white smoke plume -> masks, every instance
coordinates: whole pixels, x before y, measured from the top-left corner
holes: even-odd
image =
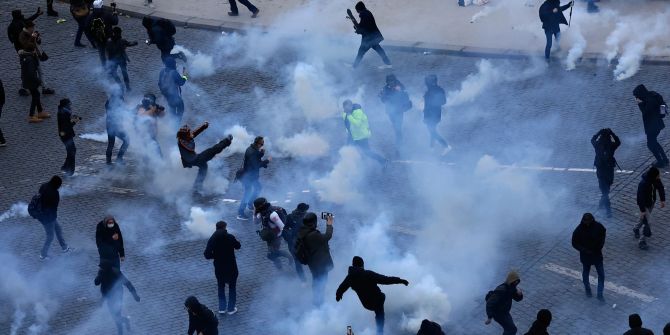
[[[329,74],[324,68],[323,64],[319,63],[314,65],[305,63],[298,63],[293,70],[293,85],[292,87],[293,95],[298,105],[302,110],[305,118],[309,121],[318,120],[334,116],[339,109],[337,99],[333,91],[334,86]]]
[[[570,71],[576,69],[576,63],[582,56],[587,45],[586,39],[584,37],[578,24],[574,24],[570,27],[573,28],[571,32],[575,33],[575,39],[574,43],[568,52],[568,55],[566,59],[566,69]]]
[[[106,132],[103,132],[99,133],[88,133],[80,134],[79,137],[83,139],[89,140],[97,142],[107,143],[108,138]]]
[[[497,10],[502,7],[502,2],[500,2],[493,5],[484,7],[484,8],[472,16],[470,23],[474,23],[478,20],[489,15]],[[483,4],[481,5],[485,5],[487,4]]]
[[[184,222],[184,226],[197,238],[206,238],[210,237],[215,230],[215,224],[218,220],[217,221],[217,216],[213,211],[204,209],[198,206],[190,208],[190,218],[188,221]]]
[[[249,146],[254,140],[255,136],[247,131],[246,127],[237,124],[226,129],[224,133],[233,135],[233,140],[230,146],[222,153],[225,157],[233,154],[237,154],[244,153]]]
[[[191,50],[179,45],[177,45],[173,48],[172,53],[183,52],[187,59],[186,68],[188,73],[194,78],[198,78],[210,76],[216,73],[216,67],[214,63],[214,57],[208,54],[205,54],[197,50],[195,54]]]
[[[355,147],[349,146],[344,146],[339,151],[340,159],[326,176],[320,179],[311,181],[312,186],[316,188],[318,196],[322,200],[340,204],[349,203],[357,203],[361,195],[358,191],[358,187],[363,176],[363,172],[360,166],[361,162],[361,155]]]
[[[330,148],[328,142],[321,136],[313,132],[304,131],[288,138],[284,137],[278,139],[275,146],[279,153],[278,157],[293,157],[312,158],[321,157],[327,154]]]
[[[13,204],[10,208],[10,209],[0,214],[0,222],[16,217],[27,217],[29,216],[28,211],[28,204],[24,202],[20,202]]]

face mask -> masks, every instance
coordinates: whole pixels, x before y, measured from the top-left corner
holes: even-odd
[[[113,228],[114,226],[114,224],[107,224],[108,229],[109,228]]]

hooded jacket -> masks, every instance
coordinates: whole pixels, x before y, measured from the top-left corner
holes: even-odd
[[[186,306],[190,308],[189,314],[189,327],[187,333],[189,335],[198,334],[202,333],[204,335],[218,335],[218,320],[212,311],[204,305],[198,302],[195,297],[189,297],[186,302]]]
[[[366,269],[359,267],[350,266],[347,275],[336,291],[336,297],[341,297],[350,287],[356,292],[364,308],[373,311],[383,306],[385,300],[385,296],[377,285],[384,285],[399,284],[403,283],[403,279],[396,277],[388,277]]]
[[[612,168],[616,166],[617,162],[613,155],[621,144],[621,142],[618,136],[612,132],[611,134],[603,134],[599,132],[592,137],[591,142],[596,154],[593,165],[597,168]]]
[[[567,26],[568,22],[562,12],[570,8],[570,3],[560,6],[560,0],[547,0],[539,7],[539,17],[543,24],[542,27],[545,31],[554,33],[556,32],[560,32],[560,24],[565,24]],[[554,9],[559,9],[555,14],[553,11]]]
[[[411,102],[403,84],[398,81],[397,79],[393,79],[393,81],[384,86],[379,95],[381,100],[385,105],[387,113],[394,116],[397,115],[401,115],[405,112],[411,108]],[[396,86],[400,86],[400,90],[396,90]]]
[[[446,104],[446,96],[445,92],[443,88],[437,85],[431,85],[427,87],[427,90],[424,95],[424,121],[427,123],[439,123],[441,120],[442,106]]]
[[[640,327],[634,327],[636,328],[632,328],[624,333],[623,335],[654,335],[653,331],[650,330],[646,328]]]
[[[43,222],[51,222],[57,219],[57,212],[60,198],[58,189],[57,189],[49,182],[40,185],[39,192],[41,196],[42,215],[41,220]]]
[[[74,138],[75,134],[73,126],[77,123],[72,120],[72,116],[71,109],[66,106],[59,106],[57,114],[58,129],[59,135],[62,140],[66,140]]]
[[[656,200],[657,191],[661,201],[665,202],[665,196],[664,185],[660,179],[649,180],[652,179],[648,177],[646,172],[642,177],[637,190],[637,204],[641,212],[645,212],[647,208],[653,207]]]
[[[264,150],[260,150],[252,144],[245,150],[244,159],[242,168],[243,172],[243,178],[246,180],[258,180],[260,168],[267,168],[270,161],[267,159],[261,159],[264,155]]]
[[[238,277],[238,269],[235,254],[235,250],[239,250],[241,246],[240,242],[232,235],[228,233],[226,229],[217,229],[212,235],[208,241],[204,254],[205,259],[213,259],[213,261],[217,278],[222,277],[225,281],[234,280]]]
[[[519,302],[523,299],[523,295],[517,292],[517,286],[506,282],[497,287],[492,292],[486,302],[486,311],[487,317],[491,318],[509,313],[512,305],[512,300]]]
[[[523,335],[549,335],[548,330],[547,331],[548,326],[544,323],[541,321],[538,320],[534,321],[530,329]]]
[[[603,257],[602,252],[606,237],[606,228],[600,223],[594,220],[589,223],[582,220],[573,232],[572,237],[572,247],[580,252],[580,261],[585,264],[602,261]]]
[[[123,238],[119,225],[115,222],[113,228],[108,228],[106,224],[109,218],[105,218],[104,220],[99,222],[96,227],[96,246],[97,246],[100,258],[100,262],[109,261],[118,264],[120,257],[125,257],[125,254]],[[114,234],[118,234],[118,240],[113,239]]]
[[[368,139],[372,135],[369,127],[369,122],[366,114],[363,112],[362,107],[358,104],[353,104],[351,113],[343,113],[344,124],[349,134],[352,141],[356,141]]]
[[[12,20],[7,30],[8,39],[14,46],[17,53],[21,48],[19,41],[19,35],[22,31],[25,26],[25,21],[34,21],[40,14],[36,13],[31,16],[27,18],[24,17],[20,10],[12,10]]]
[[[633,93],[635,97],[641,100],[638,106],[642,114],[645,133],[647,134],[660,132],[665,126],[660,114],[660,106],[665,104],[665,103],[661,95],[653,91],[648,91],[644,85],[640,84],[634,89]]]
[[[359,12],[360,21],[357,27],[356,32],[361,34],[361,45],[364,46],[371,47],[380,43],[384,40],[384,38],[379,29],[377,25],[373,15],[370,11],[363,7],[363,10]]]
[[[309,254],[308,258],[308,267],[312,273],[324,273],[330,271],[334,265],[329,249],[329,241],[332,237],[333,233],[333,225],[327,225],[325,235],[316,229],[316,223],[311,223],[302,226],[298,234],[298,238],[303,240],[304,245]]]

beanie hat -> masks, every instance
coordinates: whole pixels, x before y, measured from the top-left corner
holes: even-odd
[[[630,315],[629,316],[629,324],[630,328],[637,328],[642,327],[642,322],[641,318],[639,314],[632,314]]]
[[[364,260],[359,256],[354,256],[352,260],[352,265],[355,267],[360,267],[360,268],[364,267]]]
[[[297,207],[297,210],[303,211],[307,211],[309,209],[309,205],[305,203],[299,203]]]
[[[591,223],[595,221],[595,219],[591,213],[584,213],[581,222],[584,223]]]
[[[516,271],[512,270],[507,275],[505,282],[507,284],[511,284],[516,281],[521,279],[520,278],[519,274]]]
[[[262,211],[269,206],[269,204],[265,197],[259,197],[253,201],[253,205],[256,211],[258,212]]]
[[[315,213],[309,212],[308,214],[307,212],[303,218],[303,225],[307,227],[314,228],[316,227],[317,223],[317,217]]]
[[[103,0],[95,0],[93,3],[93,7],[96,8],[102,8],[103,6]]]

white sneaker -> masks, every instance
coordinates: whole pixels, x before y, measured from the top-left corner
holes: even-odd
[[[449,145],[443,150],[442,154],[443,156],[449,153],[452,149],[453,148]]]
[[[392,69],[393,67],[393,66],[389,64],[390,65],[385,65],[387,64],[383,65],[382,65],[377,68],[381,70],[388,69]]]
[[[224,310],[220,310],[219,309],[218,314],[225,314],[228,313]]]
[[[237,310],[236,306],[233,310],[229,310],[227,313],[228,315],[232,315],[238,312],[238,308]]]

